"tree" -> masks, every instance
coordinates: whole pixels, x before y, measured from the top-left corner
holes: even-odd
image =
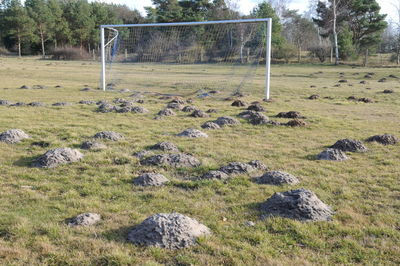
[[[50,30],[52,34],[52,38],[54,43],[54,47],[57,48],[59,44],[64,45],[69,42],[70,42],[72,37],[71,35],[71,31],[69,27],[68,23],[64,15],[63,8],[63,7],[60,0],[48,0],[48,7],[50,11],[54,18],[54,23],[50,24]]]
[[[178,0],[153,0],[153,4],[156,8],[147,7],[146,9],[148,18],[153,21],[156,21],[161,23],[176,22],[182,21],[182,15],[183,17],[182,8],[180,5]]]
[[[52,38],[52,32],[49,30],[54,27],[55,19],[47,4],[46,0],[26,0],[25,3],[28,13],[35,23],[37,32],[40,38],[41,42],[41,47],[42,53],[43,59],[46,55],[45,46],[45,42]]]
[[[342,36],[347,37],[351,34],[352,36],[352,43],[358,54],[365,52],[365,59],[364,64],[366,64],[369,49],[377,45],[380,41],[381,33],[387,26],[385,19],[386,15],[379,14],[380,8],[379,4],[374,0],[327,0],[327,2],[318,1],[317,10],[317,17],[312,20],[322,29],[321,36],[328,37],[332,36],[335,49],[336,58],[335,62],[337,65],[339,58],[339,52],[338,37],[341,31],[346,31],[347,27],[350,29],[351,33],[347,32],[343,33]]]
[[[23,43],[34,40],[34,22],[28,15],[25,8],[21,4],[20,0],[10,0],[7,4],[7,6],[4,12],[4,16],[3,20],[5,29],[6,29],[5,33],[12,38],[15,39],[18,47],[18,54],[21,58],[22,51],[21,53],[21,47]]]
[[[313,22],[305,18],[300,15],[294,10],[287,10],[283,15],[284,20],[283,27],[283,34],[287,40],[296,46],[298,53],[297,52],[298,61],[300,64],[302,48],[307,48],[312,46],[318,43],[318,34]]]
[[[317,25],[320,29],[320,35],[324,37],[332,37],[333,43],[333,47],[335,51],[335,65],[339,64],[339,57],[338,34],[339,30],[344,21],[348,20],[348,7],[350,0],[327,0],[327,2],[323,1],[318,1],[316,13],[317,13],[317,17],[313,18],[313,20]]]
[[[270,4],[264,1],[264,2],[260,3],[252,12],[250,16],[252,17],[261,18],[272,18],[272,38],[271,42],[274,47],[278,48],[284,43],[284,39],[281,34],[282,30],[282,26],[279,18]]]
[[[72,33],[72,37],[73,41],[72,44],[80,46],[81,51],[83,51],[84,45],[89,43],[91,38],[93,29],[95,25],[94,19],[91,16],[91,7],[89,3],[85,0],[78,0],[74,1],[69,1],[66,3],[64,13],[70,27]]]
[[[364,65],[368,64],[367,63],[368,57],[369,48],[370,49],[380,43],[381,39],[381,34],[387,26],[387,22],[385,21],[386,15],[379,14],[380,10],[379,4],[374,0],[353,0],[349,12],[349,26],[353,34],[353,43],[359,51],[365,53]]]

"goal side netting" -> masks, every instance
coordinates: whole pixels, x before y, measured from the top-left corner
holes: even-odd
[[[102,26],[103,63],[102,88],[108,90],[127,90],[144,93],[154,93],[187,96],[192,95],[204,96],[221,95],[231,95],[238,92],[264,96],[269,86],[270,24],[270,20],[265,20],[248,20],[222,23],[203,22],[209,24],[193,23],[181,23],[138,25],[116,25]]]

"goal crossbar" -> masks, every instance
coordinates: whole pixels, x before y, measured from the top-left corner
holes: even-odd
[[[105,92],[106,88],[106,63],[105,46],[106,48],[105,39],[105,29],[115,30],[115,28],[132,27],[151,27],[186,26],[206,25],[219,24],[226,24],[249,23],[266,23],[266,69],[265,92],[265,96],[267,100],[270,99],[270,76],[271,52],[272,18],[260,18],[256,19],[251,19],[229,20],[211,21],[189,22],[163,23],[134,24],[127,24],[105,25],[100,26],[101,52],[101,61],[102,65],[101,78],[101,87]]]

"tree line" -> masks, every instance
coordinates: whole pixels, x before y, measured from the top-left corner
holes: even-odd
[[[48,52],[58,48],[77,47],[82,51],[88,51],[99,50],[99,24],[126,24],[164,22],[202,21],[247,18],[264,18],[268,17],[273,19],[273,27],[272,38],[274,58],[287,60],[297,55],[299,62],[303,51],[308,51],[322,62],[329,56],[334,56],[337,64],[342,59],[364,55],[366,60],[369,53],[377,49],[382,42],[382,35],[387,26],[385,19],[386,15],[380,14],[380,5],[374,0],[320,0],[311,5],[308,12],[301,14],[295,10],[290,10],[287,5],[288,0],[270,0],[259,3],[249,15],[243,16],[238,10],[237,1],[233,0],[152,0],[153,7],[146,7],[146,15],[142,15],[139,11],[130,9],[126,6],[102,3],[85,0],[27,0],[22,4],[21,0],[1,0],[0,9],[0,46],[4,47],[19,54],[41,54],[44,58]]]

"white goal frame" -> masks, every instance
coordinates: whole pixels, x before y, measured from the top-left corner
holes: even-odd
[[[105,29],[113,30],[118,33],[118,30],[115,28],[132,27],[156,27],[179,26],[194,26],[199,25],[222,24],[228,24],[251,23],[266,23],[266,67],[265,90],[265,97],[268,101],[270,98],[270,76],[271,54],[271,46],[272,24],[272,18],[263,18],[261,19],[251,19],[229,20],[214,21],[194,22],[165,23],[134,24],[107,25],[101,25],[100,28],[101,52],[101,87],[105,92],[106,88],[106,57],[105,52],[106,46],[110,44],[116,37],[115,37],[107,43],[105,43]]]

